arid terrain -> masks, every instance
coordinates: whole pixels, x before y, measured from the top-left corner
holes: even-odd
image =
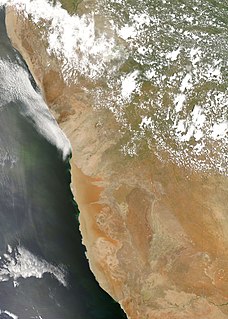
[[[93,83],[82,79],[75,83],[65,83],[60,71],[60,63],[54,56],[47,53],[45,39],[41,39],[39,31],[29,17],[25,19],[11,7],[7,9],[7,26],[8,34],[14,46],[22,55],[42,92],[44,98],[57,122],[70,141],[72,148],[71,168],[73,193],[80,210],[80,227],[90,266],[100,286],[119,302],[129,318],[134,319],[226,319],[228,314],[228,178],[216,171],[198,171],[178,165],[171,161],[161,161],[152,150],[135,157],[127,157],[118,150],[121,137],[118,124],[107,109],[96,109],[82,87],[93,90]]]

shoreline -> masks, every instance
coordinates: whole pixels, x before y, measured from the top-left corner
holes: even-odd
[[[121,307],[124,310],[118,297],[121,293],[121,283],[118,284],[119,288],[114,286],[110,287],[109,284],[112,280],[110,277],[109,271],[105,269],[107,266],[106,255],[103,256],[103,262],[100,260],[99,251],[96,257],[93,252],[95,245],[106,245],[108,251],[110,243],[113,248],[115,254],[115,246],[119,244],[116,243],[103,232],[99,228],[96,223],[96,217],[101,212],[103,205],[99,203],[102,188],[95,185],[96,182],[101,180],[85,175],[76,164],[74,153],[72,149],[72,155],[69,161],[71,169],[70,171],[71,175],[71,188],[74,199],[78,206],[80,212],[79,217],[80,228],[79,229],[82,236],[82,243],[86,248],[86,256],[91,270],[101,288],[107,292]],[[41,80],[42,76],[38,77],[37,72],[31,59],[29,54],[26,51],[17,35],[18,30],[15,30],[15,26],[17,22],[17,13],[11,8],[6,8],[6,25],[7,33],[13,45],[20,53],[27,64],[30,71],[41,92],[43,98],[46,104],[47,104],[52,115],[56,120],[61,129],[66,136],[72,146],[71,138],[58,121],[48,103],[45,95],[45,91]],[[97,238],[102,239],[102,240],[97,241]],[[95,252],[97,250],[100,248],[95,248]],[[115,295],[116,288],[117,290]]]
[[[165,319],[206,319],[226,319],[228,309],[216,307],[227,302],[227,290],[228,274],[219,272],[228,268],[227,244],[228,240],[228,226],[226,200],[227,196],[227,180],[223,176],[200,173],[176,166],[172,163],[162,163],[151,153],[148,158],[129,161],[125,159],[124,163],[118,164],[121,159],[113,151],[111,142],[115,142],[111,135],[105,135],[111,126],[105,122],[103,129],[99,129],[97,114],[82,99],[82,93],[77,86],[69,88],[58,77],[58,69],[59,65],[55,66],[55,59],[50,69],[47,62],[44,43],[40,42],[39,34],[33,33],[35,26],[27,20],[19,19],[12,11],[7,16],[9,38],[24,58],[39,87],[51,113],[72,145],[71,172],[72,179],[71,184],[72,192],[80,211],[80,229],[90,267],[99,285],[117,301],[131,319]]]

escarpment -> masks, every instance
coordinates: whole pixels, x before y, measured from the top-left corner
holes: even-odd
[[[75,84],[65,82],[61,74],[61,61],[47,53],[47,43],[40,36],[39,29],[29,18],[25,18],[11,7],[7,9],[7,24],[8,34],[13,44],[20,52],[26,61],[32,74],[36,80],[51,111],[71,143],[73,151],[72,164],[72,186],[74,195],[80,210],[80,227],[90,266],[98,282],[113,298],[119,302],[130,319],[226,319],[228,315],[228,216],[227,208],[228,196],[228,183],[226,177],[215,172],[196,172],[169,162],[161,162],[152,150],[143,157],[128,158],[119,151],[120,135],[118,125],[107,110],[97,109],[81,88],[93,89],[93,83],[81,79]]]

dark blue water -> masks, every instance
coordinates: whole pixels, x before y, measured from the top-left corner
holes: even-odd
[[[45,127],[39,128],[40,123],[49,123],[53,126],[54,121],[44,108],[42,99],[35,84],[20,55],[11,45],[6,34],[4,18],[4,11],[1,11],[0,18],[0,162],[0,308],[0,318],[13,318],[26,319],[30,318],[45,319],[118,319],[126,317],[118,305],[100,288],[89,269],[82,244],[77,217],[77,207],[73,200],[70,188],[70,167],[68,162],[70,154],[63,160],[62,151],[55,146],[54,139],[44,137]],[[25,92],[24,80],[19,75],[23,71],[29,83]],[[40,118],[38,122],[34,108]]]

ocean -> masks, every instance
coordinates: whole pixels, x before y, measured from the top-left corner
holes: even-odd
[[[69,161],[71,154],[71,149],[68,141],[49,112],[44,102],[37,86],[20,54],[13,48],[6,34],[4,9],[1,9],[0,16],[0,318],[28,319],[32,318],[45,319],[117,319],[126,318],[119,305],[100,288],[89,268],[85,253],[85,249],[81,242],[78,219],[78,209],[71,192],[70,185],[71,178]]]

